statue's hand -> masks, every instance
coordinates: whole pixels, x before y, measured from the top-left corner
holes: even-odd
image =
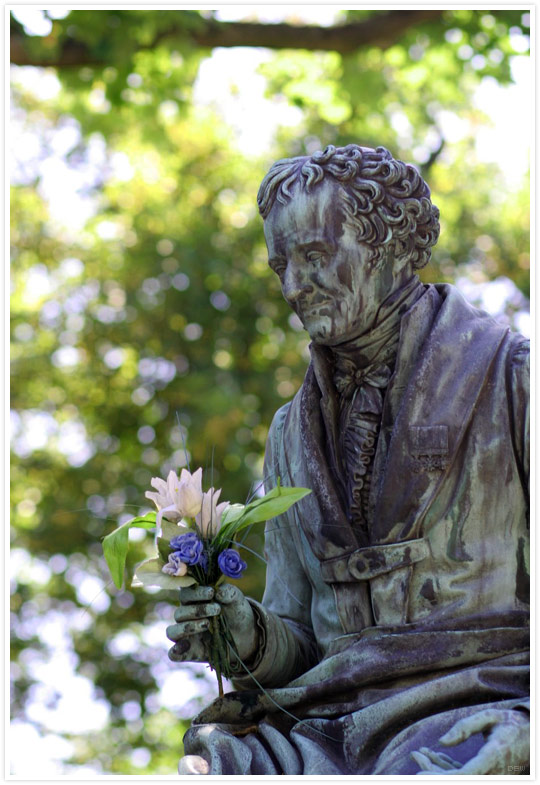
[[[168,627],[166,631],[167,637],[176,644],[169,651],[169,658],[176,662],[194,661],[199,662],[208,662],[210,654],[210,620],[221,613],[225,618],[239,657],[243,661],[250,658],[255,652],[258,642],[258,635],[253,611],[249,602],[238,587],[224,583],[214,592],[214,588],[202,586],[184,588],[180,590],[180,607],[175,611],[174,618],[177,623]]]
[[[476,755],[464,764],[459,763],[443,753],[437,753],[425,747],[410,754],[421,769],[417,774],[451,774],[468,775],[523,774],[529,771],[529,735],[530,723],[524,712],[514,710],[487,709],[460,720],[445,734],[440,739],[440,743],[446,746],[454,746],[466,740],[475,733],[482,732],[486,739],[485,743]]]

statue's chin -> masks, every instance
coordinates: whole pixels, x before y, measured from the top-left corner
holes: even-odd
[[[330,342],[335,342],[336,338],[332,333],[331,326],[329,320],[312,320],[306,319],[303,323],[305,328],[313,342],[317,344],[325,345]]]
[[[329,342],[329,337],[325,331],[311,330],[307,330],[308,333],[311,339],[314,344],[323,345],[327,345]]]
[[[338,346],[342,343],[347,341],[356,336],[355,332],[343,330],[339,331],[329,329],[324,325],[322,325],[305,327],[313,343],[318,345],[330,347]]]
[[[314,344],[331,347],[338,346],[343,343],[356,339],[370,328],[366,328],[365,324],[361,324],[359,320],[353,320],[347,321],[341,318],[337,323],[327,319],[314,320],[304,319],[303,324],[311,339]]]
[[[317,344],[329,347],[338,347],[343,344],[362,338],[362,336],[369,334],[373,327],[373,319],[370,320],[364,319],[351,319],[349,320],[341,319],[336,323],[329,320],[317,322],[316,324],[310,324],[306,321],[304,326],[314,344]]]

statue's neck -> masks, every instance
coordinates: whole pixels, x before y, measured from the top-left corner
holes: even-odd
[[[332,347],[331,351],[337,365],[352,363],[356,368],[362,368],[372,364],[380,358],[381,362],[388,362],[388,355],[395,354],[398,345],[401,318],[423,294],[425,288],[414,274],[406,283],[391,292],[378,309],[376,317],[370,330],[353,339]]]

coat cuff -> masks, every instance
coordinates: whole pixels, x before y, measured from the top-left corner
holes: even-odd
[[[258,602],[248,599],[253,610],[259,635],[259,643],[257,652],[251,660],[244,663],[245,667],[239,662],[231,663],[234,674],[233,679],[234,687],[239,690],[257,689],[257,682],[265,687],[278,687],[286,684],[317,663],[317,658],[312,656],[314,648],[299,629],[296,635],[286,622],[274,613],[268,611]]]

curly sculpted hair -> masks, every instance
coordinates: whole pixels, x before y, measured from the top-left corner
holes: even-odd
[[[429,187],[413,166],[394,159],[388,150],[383,147],[373,149],[351,144],[340,148],[330,145],[323,151],[312,155],[280,160],[274,163],[262,182],[257,197],[258,207],[263,218],[267,217],[275,202],[286,204],[292,197],[291,189],[298,183],[309,193],[326,175],[334,179],[338,185],[339,205],[344,219],[355,227],[359,241],[373,247],[371,263],[375,265],[385,257],[389,249],[389,243],[394,242],[394,254],[412,263],[414,269],[420,269],[428,263],[431,255],[431,247],[436,244],[439,234],[439,209],[431,203]]]

